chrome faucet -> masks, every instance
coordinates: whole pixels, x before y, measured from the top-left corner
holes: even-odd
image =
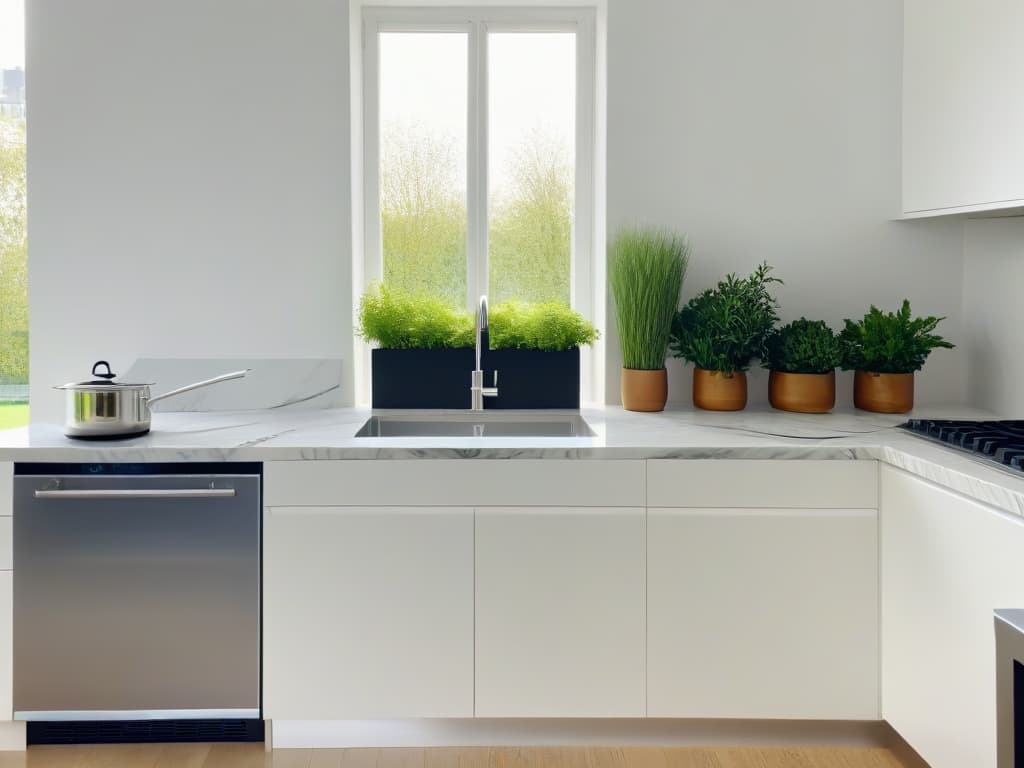
[[[481,295],[476,318],[475,344],[476,358],[475,356],[476,366],[471,375],[471,411],[484,411],[484,397],[496,397],[498,393],[497,381],[499,372],[494,371],[494,387],[483,387],[483,372],[481,364],[484,340],[484,334],[489,334],[488,310],[487,295]]]

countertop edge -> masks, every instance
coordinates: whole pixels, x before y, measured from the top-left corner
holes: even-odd
[[[776,412],[749,412],[723,416],[680,411],[642,417],[612,408],[582,411],[598,432],[598,438],[473,439],[470,446],[465,439],[372,439],[364,444],[350,437],[369,412],[357,409],[270,415],[257,412],[160,415],[165,424],[151,436],[132,440],[74,442],[64,438],[58,425],[43,424],[0,434],[0,462],[109,462],[126,463],[215,461],[490,460],[877,460],[999,510],[1024,518],[1024,477],[894,428],[899,422],[861,414],[840,414],[829,423]]]

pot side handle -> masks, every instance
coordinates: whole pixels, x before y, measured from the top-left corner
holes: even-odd
[[[206,380],[181,387],[148,399],[148,404],[151,405],[155,402],[197,389],[226,381],[245,377],[251,369],[246,369],[225,374]]]

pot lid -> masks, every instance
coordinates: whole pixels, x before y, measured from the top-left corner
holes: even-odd
[[[113,391],[124,389],[140,389],[149,386],[153,383],[129,383],[113,381],[116,377],[107,361],[102,360],[95,362],[91,372],[94,378],[92,380],[74,383],[68,383],[55,387],[56,389],[73,390],[85,389],[90,390]],[[97,370],[102,366],[104,370]]]

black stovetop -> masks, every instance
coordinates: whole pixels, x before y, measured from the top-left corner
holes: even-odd
[[[992,461],[1014,470],[1024,471],[1024,420],[1009,420],[987,421],[912,419],[900,426],[913,433]]]

